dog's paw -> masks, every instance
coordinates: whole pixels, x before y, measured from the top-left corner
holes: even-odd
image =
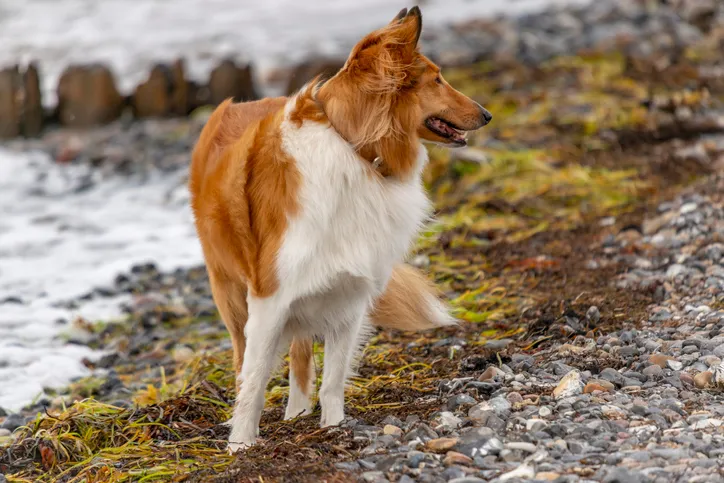
[[[233,441],[229,441],[227,448],[228,454],[232,455],[238,452],[243,451],[249,448],[255,444],[255,440],[250,440],[252,441],[245,442]]]
[[[344,420],[344,413],[341,409],[336,411],[330,411],[325,414],[323,414],[320,423],[320,427],[324,428],[333,426],[337,426],[341,424]]]

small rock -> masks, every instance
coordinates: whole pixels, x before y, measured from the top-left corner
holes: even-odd
[[[535,480],[548,481],[552,481],[557,480],[560,476],[560,474],[555,472],[539,472],[535,474]]]
[[[535,477],[535,470],[530,466],[526,464],[522,464],[515,469],[502,475],[498,479],[498,481],[506,481],[516,479],[531,479]]]
[[[187,346],[183,345],[178,345],[173,348],[172,355],[173,360],[178,363],[184,363],[189,361],[193,359],[194,355],[194,351]]]
[[[443,430],[451,431],[457,428],[462,424],[462,420],[449,411],[442,411],[435,419],[436,423],[441,426]]]
[[[657,377],[663,374],[663,370],[660,366],[656,364],[652,364],[652,365],[646,368],[642,371],[643,374],[649,377]]]
[[[446,451],[451,449],[459,442],[459,438],[438,438],[430,440],[426,443],[427,448],[433,451]]]
[[[397,426],[389,424],[386,424],[383,428],[383,434],[388,435],[390,435],[396,437],[401,437],[403,432],[402,433],[402,429]]]
[[[599,322],[601,317],[600,312],[597,306],[590,306],[586,314],[586,317],[591,323],[596,324]]]
[[[601,408],[602,415],[609,419],[624,419],[627,417],[627,413],[622,409],[612,405],[602,405]]]
[[[471,465],[473,462],[472,458],[460,453],[453,451],[448,451],[443,461],[446,466],[455,465]]]
[[[652,354],[649,358],[650,363],[658,365],[661,369],[665,369],[668,365],[668,361],[676,361],[673,357],[660,354]]]
[[[18,428],[26,424],[25,419],[21,414],[14,413],[8,416],[4,422],[0,426],[0,428],[5,429],[10,431],[14,431]]]
[[[479,381],[486,381],[491,380],[497,376],[502,377],[506,374],[503,371],[494,366],[489,366],[478,378]]]
[[[515,450],[519,450],[530,453],[535,453],[537,448],[535,444],[524,442],[510,442],[505,445],[505,449]]]
[[[587,394],[595,391],[608,392],[612,392],[615,390],[615,386],[611,383],[607,381],[601,380],[594,380],[587,383],[584,388],[583,392]]]
[[[385,478],[383,471],[368,471],[361,474],[362,480],[368,483],[380,483],[390,481]]]
[[[670,279],[674,279],[675,278],[679,275],[683,273],[687,270],[685,266],[680,264],[673,264],[668,267],[668,268],[666,272],[666,276]]]
[[[570,372],[565,376],[561,380],[557,386],[553,391],[553,397],[557,400],[583,393],[583,383],[581,379],[581,374],[576,370]]]
[[[713,378],[713,372],[709,371],[704,371],[694,376],[694,383],[697,388],[703,389],[708,387],[712,384]]]
[[[679,377],[682,383],[692,386],[696,385],[695,384],[693,377],[689,374],[685,372],[680,372]]]

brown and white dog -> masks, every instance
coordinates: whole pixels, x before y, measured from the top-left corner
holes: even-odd
[[[231,422],[230,452],[252,445],[257,438],[266,384],[281,355],[291,342],[290,393],[285,418],[310,413],[314,376],[312,338],[324,337],[325,355],[322,384],[319,394],[322,426],[336,425],[344,419],[344,387],[369,326],[378,326],[408,330],[418,330],[455,323],[434,288],[423,275],[402,262],[432,208],[420,178],[428,157],[421,140],[452,146],[465,146],[465,131],[475,130],[490,122],[491,114],[446,83],[437,66],[419,52],[417,45],[421,28],[421,13],[417,7],[401,11],[389,25],[371,33],[355,46],[343,68],[326,82],[315,79],[290,98],[274,98],[245,104],[222,103],[209,119],[194,150],[189,183],[191,201],[216,304],[232,338],[238,392]]]

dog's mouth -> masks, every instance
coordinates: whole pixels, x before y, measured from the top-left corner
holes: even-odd
[[[425,127],[437,135],[449,141],[453,144],[460,146],[466,146],[466,132],[449,122],[438,117],[429,117],[425,122]]]

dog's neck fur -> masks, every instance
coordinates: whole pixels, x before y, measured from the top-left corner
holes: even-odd
[[[312,87],[312,97],[335,131],[353,147],[360,157],[372,165],[372,167],[384,177],[407,178],[414,170],[420,144],[414,116],[395,116],[396,111],[402,111],[399,106],[395,106],[391,94],[364,93],[358,88],[349,86],[344,71],[326,81],[317,80]]]

